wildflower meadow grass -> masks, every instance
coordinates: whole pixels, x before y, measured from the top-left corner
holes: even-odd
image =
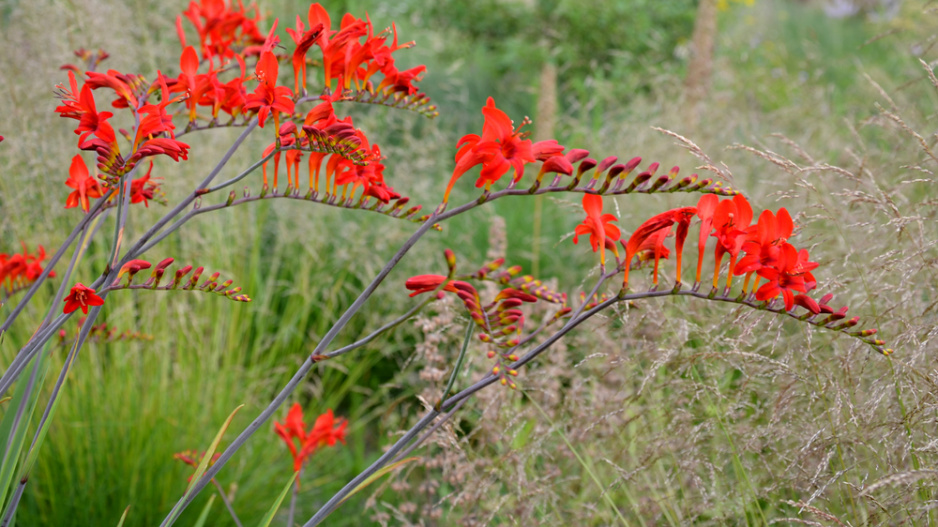
[[[0,434],[3,525],[577,525],[932,525],[936,520],[935,336],[938,326],[938,261],[935,9],[917,0],[834,19],[818,3],[764,0],[719,4],[712,84],[695,120],[681,101],[695,6],[588,2],[394,4],[366,2],[305,3],[274,0],[253,7],[218,0],[55,3],[41,0],[0,5],[0,137],[0,324],[10,322],[0,338]],[[591,12],[641,10],[641,47],[610,42],[608,56],[574,31],[588,31]],[[544,90],[533,55],[556,61],[556,110],[548,138],[538,128]],[[173,207],[192,197],[176,218],[192,217],[140,254],[126,251]],[[246,130],[245,138],[206,189],[249,173],[221,191],[192,193]],[[72,247],[26,301],[27,290],[72,231]],[[350,52],[327,47],[348,27]],[[214,37],[205,21],[237,20]],[[316,190],[307,161],[322,155]],[[446,18],[474,8],[486,16]]]

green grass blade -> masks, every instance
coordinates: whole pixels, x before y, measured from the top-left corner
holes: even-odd
[[[49,409],[48,417],[42,425],[42,427],[37,433],[20,471],[20,480],[28,476],[38,457],[38,453],[52,422],[57,406],[62,397],[56,397]],[[66,367],[70,370],[75,361],[67,362]],[[72,347],[79,345],[77,340],[76,340]],[[67,377],[68,373],[66,370],[65,374]]]
[[[212,494],[209,499],[199,516],[193,527],[204,527],[208,519],[210,510],[212,506],[217,495],[216,494]]]
[[[17,383],[11,403],[7,409],[0,424],[0,438],[3,442],[0,446],[3,456],[0,462],[0,501],[4,506],[3,512],[6,513],[7,500],[12,481],[25,440],[27,429],[38,400],[39,388],[43,382],[48,368],[47,353],[41,353],[35,360],[30,377],[35,376],[36,381],[33,385],[31,393],[26,393],[31,382],[24,378]],[[18,410],[21,404],[25,404],[21,417],[21,422],[16,423]]]
[[[185,492],[183,502],[189,498],[195,483],[202,477],[208,467],[210,461],[218,447],[225,432],[230,425],[233,419],[239,410],[245,405],[241,404],[233,410],[217,433],[209,447],[203,455],[200,463],[195,473],[192,478],[191,483]],[[164,523],[167,526],[172,525],[178,517],[182,510],[177,505],[171,512]]]
[[[129,504],[125,509],[117,525],[117,527],[123,527],[124,524],[129,512],[130,506]]]
[[[414,456],[390,464],[380,469],[366,479],[339,502],[339,506],[354,495],[385,475],[405,464],[418,460],[421,457]]]
[[[614,513],[623,526],[627,527],[630,525],[623,516],[621,512],[611,498],[588,462],[583,458],[560,428],[555,426],[555,429],[568,448],[574,455],[582,467],[587,473],[595,484],[600,492],[603,499]],[[525,393],[527,398],[539,412],[543,418],[549,422],[553,427],[554,424],[548,415],[534,399]]]
[[[296,478],[296,474],[291,474],[291,476],[282,490],[280,494],[271,507],[264,516],[259,524],[259,527],[268,527],[272,521],[277,511],[280,507],[283,501],[290,490],[292,485],[295,484]]]

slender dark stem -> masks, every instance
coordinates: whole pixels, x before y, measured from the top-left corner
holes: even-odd
[[[398,456],[390,463],[395,463],[399,462],[408,456],[429,438],[436,431],[444,424],[468,401],[465,399],[456,404],[450,411],[442,416],[419,438],[406,449],[399,453]]]
[[[323,506],[303,527],[312,527],[319,524],[339,503],[364,481],[379,470],[393,459],[416,437],[419,432],[431,424],[436,417],[440,415],[439,411],[431,410],[386,452],[370,466],[348,483]]]
[[[108,264],[111,269],[115,266],[122,241],[126,225],[127,215],[130,204],[131,184],[133,174],[141,164],[137,163],[130,172],[121,176],[117,187],[123,192],[123,196],[119,196],[117,211],[117,220],[115,223],[114,237],[112,242],[111,253],[108,260]]]
[[[79,244],[74,251],[68,267],[65,272],[55,297],[44,320],[32,338],[16,356],[0,379],[0,394],[5,393],[36,354],[59,328],[71,315],[61,315],[50,325],[50,320],[61,304],[64,293],[68,288],[71,275],[84,249],[83,245]],[[88,239],[92,238],[100,227],[102,223],[98,223]],[[103,216],[107,214],[108,210],[104,210]]]
[[[241,446],[266,422],[302,381],[315,363],[314,357],[320,355],[324,349],[328,347],[337,335],[370,297],[384,279],[410,249],[433,225],[437,218],[431,217],[404,243],[367,287],[324,336],[314,350],[310,358],[303,363],[291,379],[271,402],[225,450],[214,464],[203,475],[198,481],[193,482],[193,491],[179,500],[173,510],[183,511],[205,486],[214,477]],[[167,527],[172,524],[168,515],[160,526]]]
[[[224,490],[218,482],[218,481],[213,479],[212,481],[216,487],[223,502],[224,503],[237,527],[244,527],[234,510],[232,505],[227,496]]]
[[[139,254],[144,254],[164,239],[177,230],[184,224],[199,213],[200,209],[193,209],[188,212],[163,231],[156,235],[142,247],[138,251]]]
[[[302,466],[296,474],[296,480],[293,486],[292,490],[287,522],[287,527],[293,527],[294,523],[296,502],[299,489],[299,479],[302,472]]]
[[[427,299],[416,305],[403,315],[382,326],[367,336],[353,343],[333,351],[324,354],[323,356],[327,358],[332,358],[349,352],[361,347],[370,342],[385,332],[399,325],[410,318],[430,302],[433,298],[431,294]]]
[[[114,192],[114,189],[110,189],[104,196],[97,200],[88,213],[85,214],[49,261],[39,276],[27,292],[20,300],[0,328],[0,333],[7,331],[17,317],[29,302],[41,285],[47,278],[49,274],[68,248],[85,227],[98,213],[106,202]]]
[[[271,152],[242,172],[237,176],[207,189],[206,193],[211,193],[231,185],[243,179],[249,175],[255,170],[260,167],[272,157],[277,152]]]
[[[126,253],[120,264],[121,265],[141,254],[140,249],[158,232],[170,221],[193,202],[199,196],[204,193],[204,189],[213,181],[257,125],[257,119],[253,118],[251,122],[242,132],[222,158],[205,179],[198,185],[194,191],[153,225],[148,231],[144,233]]]
[[[470,343],[474,327],[474,323],[471,319],[468,323],[463,343],[455,366],[445,388],[440,397],[440,402],[448,396],[462,367],[466,353]]]
[[[303,527],[313,527],[321,522],[327,516],[362,482],[380,469],[397,456],[417,434],[432,423],[435,418],[440,415],[440,410],[434,409],[429,412],[417,423],[383,455],[364,471],[354,478],[328,501]],[[517,369],[524,365],[580,324],[595,314],[616,302],[623,301],[617,297],[599,304],[577,318],[572,319],[560,330],[515,363],[510,367]],[[488,376],[443,402],[439,407],[443,410],[449,411],[478,391],[496,382],[499,377],[492,375]]]
[[[12,497],[6,513],[0,523],[0,527],[7,527],[10,523],[20,500],[24,492],[27,479],[22,479],[17,486]]]
[[[256,117],[245,129],[210,173],[193,192],[143,234],[125,254],[124,258],[115,267],[119,267],[140,254],[140,249],[164,226],[197,198],[201,192],[218,174],[231,158],[235,152],[257,125]],[[52,335],[70,315],[59,316],[51,326],[36,336],[22,349],[18,353],[18,357],[22,356],[24,361],[28,363],[38,350]],[[0,394],[4,392],[15,380],[23,369],[21,364],[15,370],[11,364],[0,380]],[[114,279],[102,276],[97,279],[91,287],[96,288],[101,284]],[[104,197],[96,203],[95,207],[103,206]],[[29,296],[19,303],[24,305]],[[12,322],[13,313],[7,322]],[[93,215],[89,212],[85,219]]]

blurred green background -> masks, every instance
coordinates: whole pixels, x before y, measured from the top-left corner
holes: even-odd
[[[429,208],[436,206],[451,173],[457,139],[482,130],[481,108],[489,95],[516,121],[530,115],[533,135],[592,151],[594,157],[637,157],[705,175],[700,160],[651,126],[675,131],[698,144],[759,209],[787,206],[799,225],[798,245],[811,249],[823,289],[880,329],[897,353],[892,362],[849,340],[741,309],[679,299],[657,300],[611,313],[521,374],[521,391],[491,390],[468,404],[447,434],[420,452],[422,460],[352,499],[326,525],[565,525],[758,524],[801,520],[861,525],[932,524],[936,457],[934,344],[938,296],[934,111],[937,93],[919,60],[935,61],[936,13],[929,2],[795,1],[712,2],[710,80],[695,71],[693,37],[702,9],[696,1],[505,0],[402,2],[325,2],[335,25],[343,12],[369,16],[377,29],[395,24],[401,39],[418,45],[396,55],[400,66],[428,65],[421,87],[441,109],[436,120],[380,107],[342,106],[383,150],[388,184]],[[81,353],[16,519],[20,525],[113,525],[130,504],[127,525],[154,525],[184,491],[190,469],[171,458],[174,451],[204,449],[233,407],[246,403],[225,439],[233,438],[281,387],[339,315],[417,225],[364,213],[274,199],[197,218],[148,253],[153,262],[168,256],[235,280],[255,301],[243,305],[195,293],[114,293],[101,321],[155,336],[152,341],[90,343]],[[67,80],[60,68],[78,47],[109,51],[105,67],[147,75],[177,72],[179,48],[174,24],[186,1],[6,1],[0,4],[0,136],[0,251],[18,250],[20,240],[56,248],[80,214],[63,208],[68,162],[75,153],[74,123],[55,116],[52,87]],[[305,469],[297,516],[303,521],[412,423],[443,387],[425,372],[453,360],[467,319],[450,304],[419,325],[408,324],[350,356],[320,364],[294,398],[305,406],[309,421],[329,407],[350,421],[347,445],[316,455]],[[336,346],[352,342],[410,306],[402,281],[415,274],[443,272],[442,248],[456,248],[462,271],[484,264],[493,215],[506,220],[507,260],[573,294],[592,283],[596,256],[568,240],[582,216],[578,195],[502,200],[455,219],[420,242],[339,337]],[[289,476],[292,459],[271,430],[255,436],[219,477],[245,524],[256,524]],[[215,164],[239,130],[219,130],[188,136],[193,159],[180,165],[162,159],[155,170],[172,203]],[[696,195],[607,198],[625,233],[665,208],[695,204]],[[1,344],[6,362],[25,341],[55,292],[53,279]],[[266,131],[253,137],[220,177],[229,178],[257,158],[270,139]],[[274,0],[259,6],[269,21],[279,16],[281,32],[308,3]],[[106,236],[94,243],[76,280],[88,282],[100,273],[108,250]],[[167,209],[134,209],[129,235],[139,234]],[[463,386],[485,373],[484,350],[476,347]],[[210,488],[186,512],[178,524],[191,526],[207,503]],[[476,196],[469,174],[457,185],[456,203]],[[232,525],[217,501],[208,525]],[[892,476],[868,495],[862,488]],[[259,174],[244,184],[259,192]],[[750,144],[761,156],[733,147]]]

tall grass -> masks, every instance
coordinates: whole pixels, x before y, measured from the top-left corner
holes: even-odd
[[[631,97],[597,124],[569,108],[560,121],[561,143],[591,148],[598,156],[642,157],[691,172],[698,161],[649,124],[687,134],[717,161],[726,163],[735,181],[762,209],[782,205],[797,213],[800,239],[823,264],[817,278],[837,295],[834,302],[874,321],[896,352],[894,360],[877,357],[851,342],[763,314],[685,299],[654,300],[618,310],[567,340],[519,378],[525,395],[492,388],[465,406],[451,427],[444,427],[416,465],[347,505],[328,524],[616,525],[702,524],[756,525],[775,520],[861,525],[931,524],[936,457],[934,364],[936,320],[936,164],[910,130],[934,148],[931,126],[938,92],[908,48],[921,44],[926,62],[936,58],[927,41],[936,15],[909,1],[898,19],[881,25],[825,18],[812,8],[772,0],[722,14],[714,93],[698,130],[687,132],[676,103],[680,78],[662,78],[660,91]],[[108,324],[153,335],[153,340],[91,343],[75,367],[18,516],[21,525],[116,524],[125,506],[132,506],[126,525],[150,525],[162,517],[185,488],[190,469],[172,459],[174,451],[204,448],[233,407],[246,403],[232,429],[246,425],[414,225],[369,215],[274,201],[200,218],[152,250],[152,260],[168,256],[231,276],[255,301],[245,306],[194,293],[117,292],[103,315]],[[51,111],[50,89],[65,78],[56,69],[77,46],[106,48],[113,68],[151,74],[178,51],[173,20],[186,2],[97,3],[9,3],[0,9],[5,47],[20,51],[0,55],[0,132],[8,138],[0,147],[0,248],[17,246],[20,239],[55,247],[76,213],[62,209],[62,186],[76,137]],[[461,312],[451,305],[421,326],[408,325],[354,355],[322,364],[296,397],[310,408],[333,408],[351,421],[348,446],[314,459],[305,471],[297,517],[307,517],[417,415],[440,383],[426,371],[431,363],[445,371],[465,331]],[[435,204],[451,170],[452,147],[461,134],[479,131],[481,105],[498,80],[487,77],[482,57],[462,64],[433,63],[447,36],[397,20],[402,36],[419,40],[413,63],[429,63],[424,89],[441,104],[442,116],[433,124],[378,108],[356,108],[356,122],[387,149],[390,182],[423,203]],[[492,212],[507,219],[508,261],[530,267],[530,206],[525,200],[505,200],[459,219],[413,252],[339,339],[339,346],[387,320],[405,304],[400,285],[408,275],[442,270],[441,247],[459,248],[461,262],[483,263]],[[272,434],[258,434],[219,478],[246,524],[256,523],[275,497],[290,466],[288,452]],[[576,290],[595,261],[566,238],[581,218],[576,198],[546,199],[541,275],[559,277],[561,289]],[[170,195],[197,178],[232,138],[223,130],[193,138],[193,161],[156,167]],[[653,213],[690,202],[673,196],[616,198],[617,216],[627,232]],[[4,336],[2,355],[8,361],[52,297],[52,289],[42,292],[18,329]],[[484,373],[483,349],[471,348],[465,383]],[[269,10],[279,16],[305,11],[305,4],[282,2]],[[244,167],[265,145],[258,138],[232,166]],[[394,7],[350,3],[379,17],[393,15]],[[162,212],[153,204],[130,226],[137,229]],[[193,523],[209,493],[187,511],[182,524]],[[230,525],[217,502],[210,524]],[[61,26],[50,32],[49,12],[63,12]],[[90,248],[88,262],[105,258],[103,245]],[[763,153],[723,148],[742,142]],[[892,27],[901,31],[866,43]]]

